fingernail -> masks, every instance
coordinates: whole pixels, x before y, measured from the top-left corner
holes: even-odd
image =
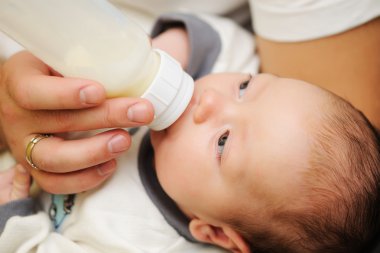
[[[97,169],[98,173],[100,176],[104,176],[109,174],[113,172],[114,170],[115,172],[116,164],[115,162],[109,162],[107,163],[102,165]]]
[[[142,123],[149,123],[151,119],[150,116],[150,114],[148,112],[149,108],[148,107],[145,103],[137,103],[128,108],[127,116],[130,121]]]
[[[82,103],[89,104],[96,104],[102,101],[102,95],[98,88],[90,85],[85,87],[80,90],[80,99]]]
[[[113,137],[112,137],[110,141],[108,143],[108,148],[109,152],[114,153],[118,153],[127,150],[129,145],[128,146],[128,141],[126,137],[122,135],[117,135]]]

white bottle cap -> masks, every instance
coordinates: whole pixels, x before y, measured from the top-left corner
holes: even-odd
[[[156,131],[164,129],[168,127],[178,119],[183,112],[184,112],[192,97],[194,89],[194,81],[182,68],[178,62],[166,53],[160,50],[156,49],[155,50],[160,56],[160,65],[156,75],[152,83],[141,97],[149,100],[153,105],[155,113],[155,117],[152,123],[148,127]]]

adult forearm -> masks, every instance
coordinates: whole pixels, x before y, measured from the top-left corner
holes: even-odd
[[[293,43],[284,43],[271,41],[263,38],[258,37],[258,46],[261,59],[261,70],[282,76],[301,79],[316,84],[333,92],[346,99],[363,112],[378,129],[380,128],[380,117],[378,113],[380,109],[380,24],[380,17],[365,24],[340,34],[320,39],[303,42]]]
[[[5,141],[2,140],[0,136],[0,153],[6,150],[6,148]]]
[[[0,153],[4,151],[5,149],[6,151],[6,143],[5,138],[2,132],[1,125],[2,124],[0,124]],[[0,84],[1,86],[2,75],[1,77],[2,69],[2,65],[3,65],[1,61],[1,58],[0,60]],[[1,123],[1,122],[2,121],[0,117],[0,122]]]

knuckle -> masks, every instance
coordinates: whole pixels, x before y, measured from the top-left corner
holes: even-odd
[[[120,108],[116,108],[109,103],[108,102],[105,106],[105,113],[104,118],[105,124],[109,126],[116,127],[122,126],[126,123],[125,121],[125,117],[120,117],[120,112],[119,114]],[[123,108],[122,109],[123,111]]]
[[[10,93],[11,97],[13,97],[16,103],[21,107],[27,109],[34,110],[35,108],[31,100],[31,97],[30,90],[31,89],[25,88],[30,86],[29,84],[30,82],[28,78],[21,78],[18,80],[14,80],[13,83],[15,84],[14,87]]]
[[[4,119],[8,122],[14,122],[14,119],[16,119],[18,114],[18,111],[15,106],[11,103],[10,103],[4,102],[6,103],[1,103],[0,108],[1,112],[1,116],[3,120]]]
[[[74,106],[78,108],[81,104],[80,100],[75,91],[72,91],[69,87],[65,90],[60,92],[55,93],[54,96],[54,103],[57,108],[70,108]]]
[[[24,108],[29,108],[29,98],[28,89],[24,88],[29,86],[27,86],[27,78],[24,78],[20,77],[14,73],[13,74],[12,68],[8,67],[9,64],[6,62],[3,67],[4,71],[3,72],[2,70],[0,84],[1,82],[2,89],[4,92],[2,95],[8,96],[10,100],[14,100],[12,102]]]
[[[88,190],[92,188],[92,181],[90,180],[78,180],[76,186],[77,189],[75,190],[78,192],[82,192]]]
[[[68,111],[66,110],[58,111],[59,110],[55,111],[49,112],[52,113],[52,117],[58,127],[56,128],[63,132],[67,132],[71,130],[73,126],[73,115]]]
[[[105,155],[103,154],[106,152],[100,152],[97,150],[92,150],[88,149],[88,152],[82,157],[85,159],[86,163],[91,164],[96,164],[99,160],[103,159]]]
[[[14,121],[21,118],[19,116],[22,109],[15,104],[10,98],[6,97],[2,97],[1,99],[0,97],[0,109],[1,119],[9,123],[16,122]]]

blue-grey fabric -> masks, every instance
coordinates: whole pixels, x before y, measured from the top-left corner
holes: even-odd
[[[189,220],[178,207],[174,201],[165,193],[158,180],[154,166],[154,151],[151,145],[149,132],[143,139],[140,145],[139,155],[138,160],[138,168],[140,177],[146,191],[149,197],[159,210],[169,224],[182,236],[189,241],[196,242],[196,241],[189,231]]]
[[[0,235],[3,231],[7,220],[14,216],[26,216],[35,213],[35,204],[33,199],[32,198],[29,198],[25,199],[13,201],[3,205],[0,205]]]
[[[161,33],[170,28],[177,26],[183,26],[188,33],[190,45],[190,54],[188,66],[186,72],[191,75],[195,80],[209,73],[212,69],[216,60],[220,53],[222,45],[221,40],[219,35],[210,25],[193,15],[181,13],[169,13],[159,17],[153,28],[151,33],[152,37],[156,37]]]

